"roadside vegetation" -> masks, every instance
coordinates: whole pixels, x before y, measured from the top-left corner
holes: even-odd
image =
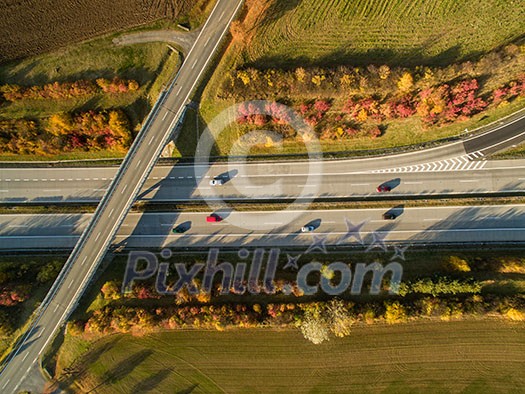
[[[29,18],[21,36],[17,32],[17,40],[6,40],[12,44],[8,47],[0,47],[0,113],[0,160],[64,160],[122,158],[164,85],[169,82],[180,65],[180,55],[170,50],[165,43],[154,43],[117,46],[111,40],[124,32],[111,34],[78,44],[73,42],[116,30],[137,26],[133,31],[160,29],[176,29],[179,22],[188,28],[196,28],[201,24],[213,5],[213,1],[201,0],[193,3],[186,1],[155,1],[135,13],[136,4],[117,6],[104,0],[85,5],[83,16],[90,20],[86,25],[80,20],[67,18],[67,22],[74,21],[76,28],[66,28],[66,32],[56,35],[57,31],[67,26],[56,21],[61,17],[60,12],[72,12],[67,6],[55,7],[50,4],[33,4],[27,14],[28,3],[10,5],[10,19],[3,22],[13,29],[20,29],[19,17]],[[39,55],[6,63],[10,59],[18,58],[26,54],[24,37],[32,35],[38,26],[38,36],[31,44],[31,53],[46,52]],[[45,29],[47,34],[41,34],[42,23],[52,23],[55,29]],[[38,25],[32,26],[34,12],[38,12]],[[2,34],[10,34],[7,27]]]
[[[87,296],[68,324],[67,334],[62,348],[48,366],[64,388],[75,383],[85,391],[99,386],[111,391],[121,384],[125,387],[139,379],[150,381],[137,366],[151,354],[164,351],[155,345],[156,338],[167,338],[178,343],[204,336],[215,342],[253,336],[268,340],[272,338],[293,338],[294,352],[279,352],[273,355],[285,363],[293,361],[292,353],[314,352],[325,358],[336,347],[354,346],[363,336],[370,335],[386,325],[401,326],[388,332],[408,332],[423,326],[438,332],[456,327],[477,327],[471,339],[479,346],[493,346],[486,341],[483,327],[506,330],[522,325],[525,320],[525,257],[521,251],[497,252],[468,251],[457,253],[442,251],[407,251],[405,255],[403,281],[398,295],[388,294],[389,277],[385,277],[379,295],[369,295],[369,284],[365,283],[361,295],[342,294],[338,299],[331,299],[321,293],[313,296],[303,295],[293,282],[294,271],[278,269],[275,294],[238,294],[233,287],[220,296],[222,277],[216,278],[211,296],[202,292],[195,295],[183,291],[171,296],[160,296],[155,292],[153,280],[136,282],[130,294],[122,295],[120,291],[125,259],[118,256]],[[324,264],[339,260],[350,264],[380,262],[385,265],[391,261],[390,253],[339,253],[308,257]],[[144,359],[126,358],[119,349],[122,340],[135,345],[143,341],[149,349]],[[179,363],[163,363],[165,378],[178,384],[204,384],[202,380],[180,381],[181,375],[168,372]],[[435,340],[428,335],[426,341],[418,342],[398,363],[406,362]],[[208,348],[202,351],[211,369],[209,373],[221,379],[224,375],[217,367],[219,361],[212,361],[213,351]],[[205,261],[205,256],[191,255],[176,255],[169,262],[185,262],[188,266]],[[503,334],[509,339],[499,343],[523,343],[522,337]],[[221,254],[221,261],[236,262],[236,254]],[[320,274],[337,283],[339,279],[327,269]],[[234,347],[229,358],[243,357],[238,347]],[[281,367],[270,361],[269,368],[276,373]],[[452,341],[442,351],[451,355]],[[268,355],[253,362],[269,362]],[[291,283],[291,295],[286,293],[286,283]],[[287,260],[285,255],[278,267],[283,267]],[[173,284],[176,278],[169,276],[167,283]],[[197,278],[194,283],[199,287],[203,278]],[[442,378],[431,384],[445,384]],[[312,284],[321,278],[312,275]],[[159,367],[148,366],[157,372]],[[459,332],[458,337],[468,334]],[[294,387],[288,382],[285,387]]]
[[[13,343],[22,332],[31,315],[44,297],[65,261],[65,256],[41,256],[20,255],[16,256],[3,256],[0,260],[0,359],[3,359]]]
[[[178,54],[174,53],[163,43],[140,44],[127,47],[116,47],[109,36],[17,62],[0,66],[0,160],[61,160],[66,159],[122,157],[159,93],[163,83],[167,82],[178,66],[179,60]]]
[[[198,119],[193,113],[187,120],[178,150],[182,156],[193,154],[196,140],[195,125],[199,125],[198,134],[202,134],[207,123],[222,110],[235,103],[256,99],[265,99],[286,104],[298,112],[315,131],[325,152],[391,148],[456,136],[507,115],[523,107],[524,84],[525,46],[521,39],[525,9],[519,5],[515,15],[507,16],[505,1],[493,0],[482,5],[470,0],[459,4],[451,2],[412,2],[409,6],[402,2],[354,2],[306,1],[295,3],[274,0],[261,2],[248,1],[243,18],[231,26],[232,41],[203,94]],[[267,132],[250,150],[250,154],[289,154],[305,152],[305,147],[295,131],[283,125],[288,121],[278,113],[269,111],[269,115],[246,117],[248,108],[241,108],[235,122],[223,132],[216,142],[214,155],[228,155],[239,137],[255,129],[273,130],[278,136]],[[505,28],[500,28],[501,20],[505,20]]]
[[[511,147],[501,152],[499,152],[491,156],[491,159],[521,159],[525,158],[525,144],[523,143]]]

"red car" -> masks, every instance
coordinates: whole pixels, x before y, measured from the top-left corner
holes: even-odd
[[[378,193],[387,192],[391,191],[391,187],[385,184],[380,184],[376,189],[376,190]]]
[[[206,217],[206,222],[219,222],[223,220],[218,214],[212,214]]]

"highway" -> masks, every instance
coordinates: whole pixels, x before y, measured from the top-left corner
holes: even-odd
[[[75,247],[62,272],[38,310],[35,320],[11,355],[0,376],[0,393],[14,393],[23,389],[26,376],[37,367],[42,353],[75,308],[110,244],[134,247],[275,246],[303,245],[307,247],[320,236],[325,244],[337,244],[347,235],[345,217],[354,223],[367,222],[363,226],[364,241],[371,244],[382,238],[389,242],[429,243],[523,242],[525,206],[418,208],[392,207],[397,219],[387,221],[380,217],[385,210],[299,212],[299,218],[287,223],[287,216],[294,212],[280,213],[282,223],[265,221],[268,213],[221,212],[227,219],[221,223],[205,224],[203,213],[126,215],[136,198],[170,201],[199,198],[216,199],[293,198],[306,187],[312,187],[311,197],[373,196],[377,184],[387,182],[393,187],[390,195],[439,194],[506,191],[521,192],[525,189],[522,161],[502,163],[485,160],[488,154],[523,141],[525,134],[525,116],[494,127],[482,135],[435,148],[392,156],[323,162],[321,184],[306,185],[305,163],[300,161],[283,163],[273,162],[222,165],[215,163],[206,174],[197,166],[159,167],[152,171],[154,164],[177,124],[191,94],[213,56],[243,1],[237,0],[218,0],[185,60],[177,77],[156,103],[120,168],[49,168],[45,169],[23,168],[0,169],[0,202],[64,202],[80,201],[101,202],[93,216],[65,215],[2,216],[0,220],[0,245],[12,250],[18,241],[22,250],[25,246],[54,248],[62,242]],[[180,223],[191,223],[185,234],[171,234],[172,227]],[[226,181],[222,187],[213,188],[208,185],[209,178],[220,176]],[[246,230],[259,220],[273,230]],[[311,234],[301,234],[299,228],[311,222],[316,228]]]
[[[114,246],[124,245],[129,248],[150,248],[171,247],[179,250],[188,248],[231,247],[307,246],[311,243],[313,234],[325,237],[327,245],[338,244],[347,229],[345,218],[354,224],[365,223],[361,230],[365,243],[372,242],[372,233],[377,232],[385,234],[385,241],[390,243],[431,244],[445,243],[449,244],[510,242],[525,243],[525,205],[497,205],[489,206],[414,207],[394,206],[390,208],[347,210],[318,210],[301,212],[299,218],[293,219],[292,212],[280,212],[277,221],[273,212],[264,211],[234,212],[226,210],[215,211],[226,219],[218,223],[206,223],[205,218],[211,212],[201,213],[132,213],[128,214],[113,242]],[[0,250],[34,250],[34,244],[44,249],[58,248],[72,248],[91,218],[89,214],[59,214],[55,215],[0,215]],[[246,227],[253,227],[254,222],[272,225],[273,230],[253,229],[248,231]],[[316,229],[311,233],[300,233],[301,226],[312,223]],[[382,215],[386,212],[393,212],[397,217],[393,220],[383,220]],[[172,229],[181,225],[186,231],[180,234],[173,234]],[[349,239],[342,244],[353,243],[356,239]]]
[[[484,168],[476,170],[464,170],[392,173],[366,173],[353,171],[349,169],[336,172],[331,170],[331,162],[325,162],[320,185],[311,192],[315,197],[336,198],[378,196],[375,190],[378,184],[390,181],[393,187],[389,195],[401,197],[407,196],[482,193],[512,193],[525,191],[525,160],[501,160],[499,161],[475,161],[474,164],[483,163]],[[138,196],[138,200],[171,201],[192,201],[204,198],[209,199],[220,198],[226,200],[244,200],[278,198],[286,199],[296,197],[300,187],[305,185],[308,174],[303,171],[292,172],[292,168],[280,166],[265,166],[266,172],[257,166],[213,165],[207,175],[196,175],[192,166],[169,167],[155,167]],[[37,203],[95,203],[100,201],[116,171],[114,168],[100,169],[73,169],[54,179],[40,173],[48,170],[33,170],[29,178],[12,178],[9,185],[3,185],[4,189],[0,189],[0,198],[1,202],[22,203],[26,202]],[[219,187],[208,186],[211,177],[224,175],[225,184]]]
[[[242,3],[240,0],[218,0],[209,17],[203,27],[172,85],[163,94],[144,123],[143,128],[135,140],[119,170],[101,201],[93,218],[88,225],[55,283],[41,305],[33,324],[26,333],[22,341],[10,355],[7,363],[0,376],[0,393],[14,393],[24,388],[23,383],[28,373],[38,364],[40,356],[75,307],[91,279],[127,212],[136,197],[165,144],[169,139],[192,92],[215,52]]]
[[[395,185],[391,194],[408,195],[462,193],[522,192],[524,188],[525,160],[486,160],[487,155],[525,140],[525,116],[516,116],[502,124],[497,123],[480,135],[434,148],[389,156],[339,160],[325,160],[318,166],[321,172],[321,182],[312,192],[313,197],[359,197],[372,195],[378,184],[390,181]],[[205,198],[240,199],[295,198],[305,183],[308,175],[304,161],[232,162],[225,164],[214,162],[206,173],[201,165],[158,166],[153,169],[138,196],[139,200],[184,201]],[[116,167],[96,167],[88,168],[0,168],[0,203],[98,202],[107,190],[117,171]],[[223,187],[211,189],[208,184],[210,177],[221,176],[227,181]]]

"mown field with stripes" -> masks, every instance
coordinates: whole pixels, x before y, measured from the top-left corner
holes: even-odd
[[[246,50],[246,61],[261,67],[282,66],[296,67],[309,65],[360,64],[428,65],[443,65],[488,51],[523,36],[525,28],[525,2],[501,0],[415,0],[411,1],[395,0],[315,0],[291,1],[275,0],[259,26],[252,42]]]
[[[349,337],[333,339],[320,345],[314,345],[304,339],[298,330],[279,330],[260,329],[224,331],[184,330],[135,337],[128,335],[113,335],[96,342],[86,354],[76,361],[82,372],[63,377],[63,383],[74,385],[75,380],[82,392],[115,393],[286,393],[412,393],[432,392],[453,393],[493,393],[516,392],[525,385],[525,331],[523,322],[512,323],[493,320],[443,322],[430,321],[397,325],[356,326]]]

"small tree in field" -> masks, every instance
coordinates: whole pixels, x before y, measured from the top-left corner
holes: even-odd
[[[348,310],[342,301],[337,299],[332,299],[328,307],[328,311],[330,320],[330,328],[333,333],[336,337],[344,337],[349,335],[353,320],[348,312]]]
[[[394,324],[406,320],[407,317],[406,310],[397,300],[392,302],[385,302],[385,312],[384,316],[387,323],[390,324]]]
[[[404,93],[409,92],[412,87],[414,83],[412,75],[408,72],[405,72],[401,77],[398,82],[397,85],[399,90]]]
[[[305,313],[299,327],[303,335],[306,339],[310,341],[314,344],[320,344],[325,341],[329,341],[329,331],[328,324],[326,320],[319,311],[309,311],[308,309]]]
[[[295,71],[295,76],[297,80],[297,81],[303,83],[305,80],[307,73],[306,75],[306,70],[302,67],[298,67]]]
[[[379,67],[378,72],[380,79],[385,80],[388,78],[391,72],[390,67],[387,65],[383,65]]]

